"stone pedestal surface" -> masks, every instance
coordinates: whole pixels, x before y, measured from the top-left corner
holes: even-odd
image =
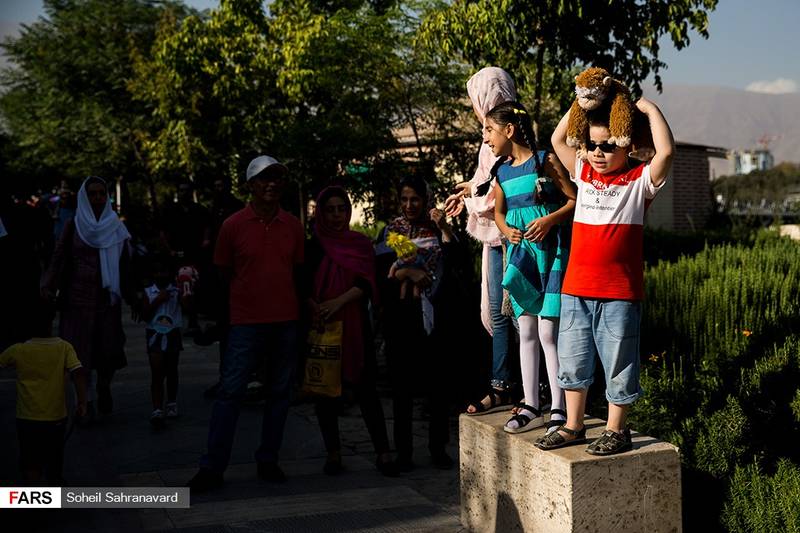
[[[516,435],[505,433],[502,428],[510,415],[504,412],[478,416],[461,415],[459,423],[461,498],[461,519],[464,526],[474,532],[509,532],[550,533],[573,532],[587,533],[622,532],[640,533],[661,532],[678,533],[682,532],[680,456],[675,446],[641,434],[633,434],[633,450],[613,456],[597,457],[585,453],[586,444],[549,451],[538,450],[532,443],[546,431],[542,428]],[[600,419],[586,418],[588,442],[600,436],[606,425]]]

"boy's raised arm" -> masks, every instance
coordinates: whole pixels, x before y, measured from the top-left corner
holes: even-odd
[[[655,149],[655,155],[650,163],[650,174],[652,184],[657,187],[663,183],[670,171],[675,150],[675,144],[672,132],[663,115],[656,104],[644,98],[640,98],[636,103],[637,108],[647,116],[651,131]]]
[[[567,126],[569,115],[569,111],[566,112],[555,129],[551,137],[551,143],[554,151],[563,165],[570,174],[574,173],[576,157],[576,150],[568,145],[566,141],[567,137]]]

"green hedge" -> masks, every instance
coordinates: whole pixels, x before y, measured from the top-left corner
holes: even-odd
[[[780,460],[774,475],[764,474],[756,463],[736,468],[729,493],[729,498],[724,507],[723,520],[726,527],[729,531],[737,533],[800,533],[800,467],[787,460]]]
[[[759,467],[768,472],[791,471],[800,460],[800,266],[800,244],[764,230],[742,244],[709,245],[692,257],[685,256],[672,263],[662,262],[646,270],[646,298],[642,321],[643,387],[647,393],[632,409],[631,422],[637,429],[675,443],[680,448],[687,478],[692,483],[684,483],[687,524],[696,524],[701,511],[708,522],[703,528],[724,526],[731,531],[756,531],[738,525],[758,523],[759,518],[751,513],[767,513],[740,503]],[[797,506],[782,506],[770,516],[771,524],[781,520],[782,527],[771,531],[785,531],[800,518]],[[779,475],[759,480],[776,491],[784,479],[797,479]],[[727,493],[727,502],[702,497],[714,491]]]

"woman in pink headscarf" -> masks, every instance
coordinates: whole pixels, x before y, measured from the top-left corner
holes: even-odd
[[[491,185],[491,170],[497,159],[487,144],[481,144],[478,156],[478,166],[472,179],[457,186],[458,192],[446,199],[445,208],[448,216],[457,216],[466,207],[468,213],[467,230],[470,235],[483,243],[482,266],[481,319],[486,329],[492,336],[493,357],[492,374],[489,391],[484,400],[468,405],[467,414],[483,414],[500,409],[510,404],[510,374],[508,360],[508,347],[513,325],[512,312],[503,313],[503,237],[494,220],[494,189]],[[515,83],[507,72],[498,67],[487,67],[480,70],[467,81],[467,91],[477,118],[482,126],[487,113],[497,105],[517,99]]]
[[[342,383],[347,388],[352,388],[377,454],[376,466],[385,476],[396,476],[399,472],[391,457],[384,415],[376,389],[376,361],[367,303],[377,298],[375,255],[371,241],[364,235],[349,229],[352,207],[346,191],[340,187],[332,186],[323,190],[317,198],[313,237],[307,242],[305,255],[308,278],[312,291],[308,304],[312,327],[323,321],[341,320],[343,324],[342,353]],[[325,474],[336,475],[342,470],[341,449],[338,424],[339,398],[319,398],[316,403],[316,412],[328,456],[324,469]]]

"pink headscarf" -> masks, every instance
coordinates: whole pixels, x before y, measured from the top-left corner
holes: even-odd
[[[502,236],[494,221],[494,208],[495,200],[493,187],[485,196],[476,196],[476,188],[490,179],[490,171],[497,158],[486,144],[481,144],[478,157],[478,163],[474,176],[470,181],[471,196],[463,199],[468,213],[467,232],[478,240],[484,243],[482,262],[481,311],[482,323],[488,332],[492,334],[492,325],[488,300],[488,247],[501,245]],[[514,82],[507,72],[497,67],[486,67],[475,74],[467,81],[467,91],[474,108],[483,124],[486,115],[490,110],[501,103],[516,100],[516,90]]]
[[[497,67],[486,67],[474,74],[467,82],[467,92],[476,111],[480,114],[482,122],[490,110],[502,103],[516,100],[516,89],[513,80],[505,70]]]
[[[314,233],[324,252],[323,258],[314,276],[313,297],[319,303],[339,296],[354,286],[357,277],[369,282],[371,289],[370,297],[374,303],[378,295],[375,268],[375,254],[371,241],[363,234],[347,229],[338,231],[325,224],[322,212],[325,203],[332,197],[339,197],[344,199],[347,205],[347,217],[348,225],[352,212],[351,202],[345,190],[337,186],[331,186],[321,191],[317,198]],[[359,383],[364,365],[364,341],[361,302],[351,302],[338,312],[334,319],[343,321],[342,357],[343,377],[349,383]]]
[[[476,188],[491,178],[490,171],[497,158],[493,154],[487,145],[482,144],[479,151],[477,167],[474,176],[470,181],[471,191],[471,197],[463,199],[469,215],[466,230],[475,238],[491,246],[499,246],[501,241],[501,233],[494,223],[494,192],[492,188],[485,196],[476,196]],[[516,92],[515,85],[509,74],[501,68],[495,67],[486,67],[478,72],[469,79],[466,85],[468,94],[475,110],[483,123],[487,113],[496,106],[502,103],[516,99]]]

